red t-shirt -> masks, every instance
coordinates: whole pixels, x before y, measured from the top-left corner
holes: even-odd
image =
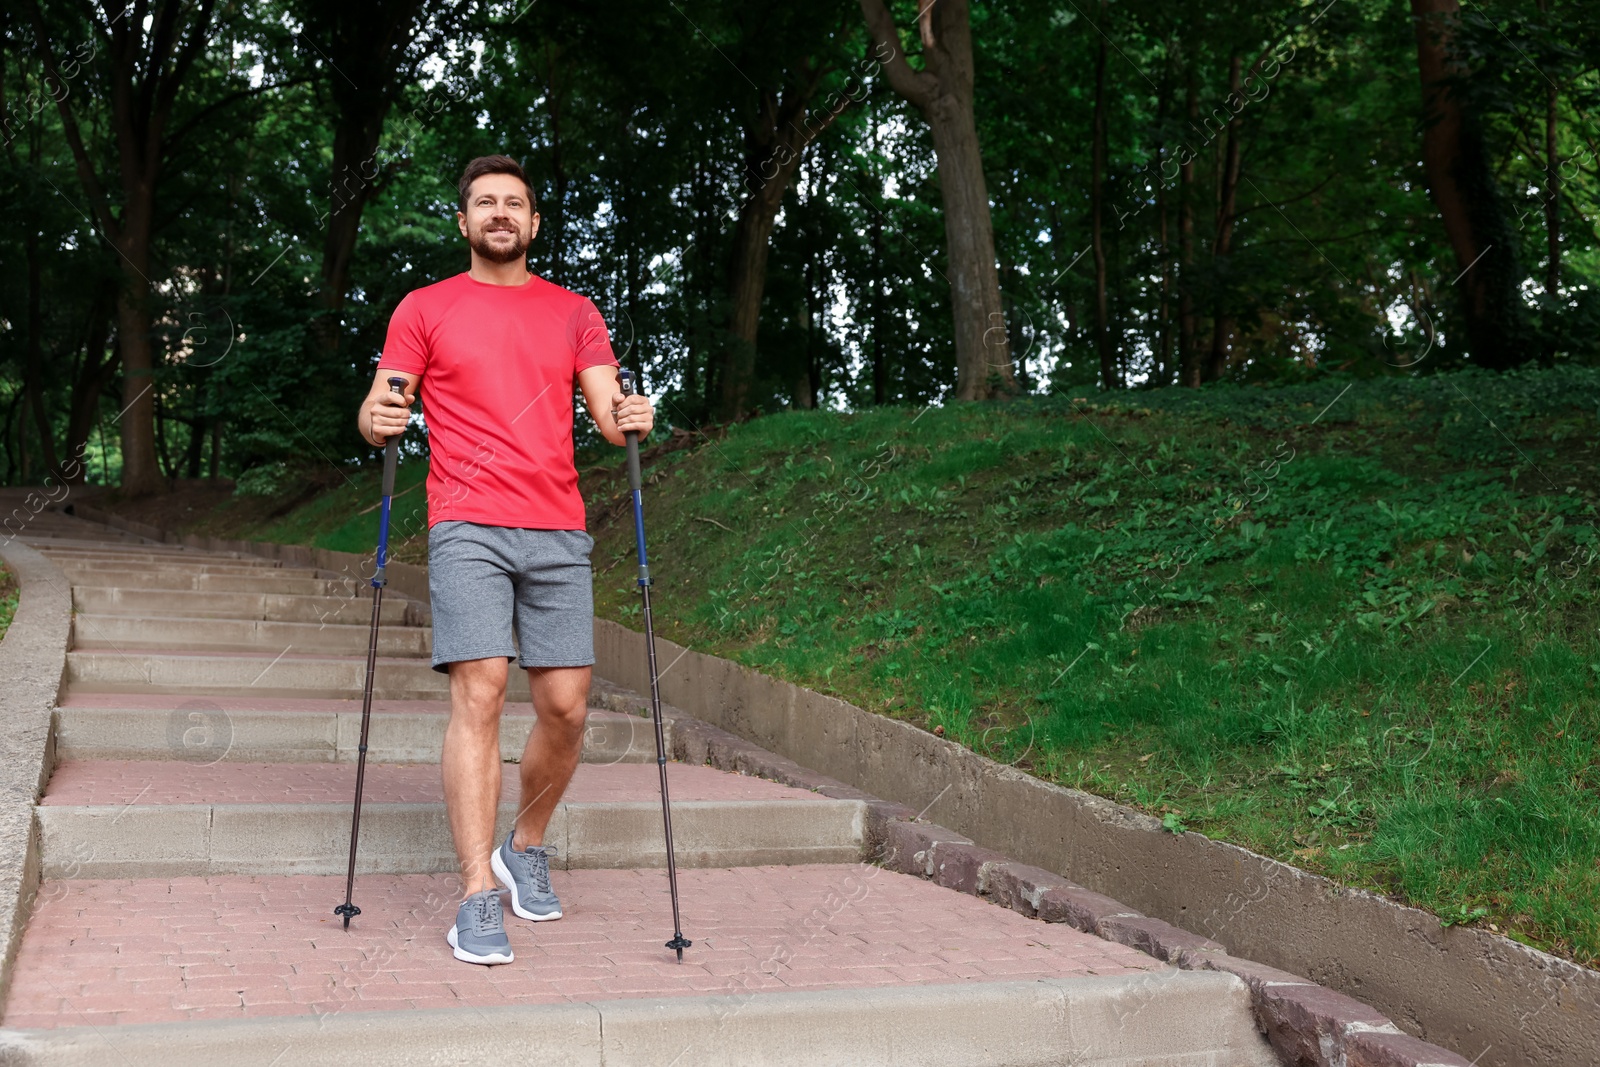
[[[429,523],[454,520],[517,528],[586,529],[585,512],[578,488],[573,449],[574,390],[576,373],[590,366],[618,366],[603,319],[592,301],[533,274],[521,286],[500,286],[477,281],[466,272],[406,294],[391,317],[379,367],[418,374],[431,455],[427,487]]]

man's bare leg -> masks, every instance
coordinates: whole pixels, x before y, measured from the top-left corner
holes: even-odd
[[[587,667],[529,668],[528,675],[537,719],[524,751],[520,767],[521,797],[512,846],[519,851],[542,843],[550,819],[580,762],[592,668]]]
[[[495,824],[502,775],[499,739],[499,727],[508,677],[508,661],[501,656],[484,659],[450,663],[451,712],[443,743],[441,763],[447,813],[463,879],[463,899],[475,893],[499,887],[488,863],[491,851],[496,847]]]

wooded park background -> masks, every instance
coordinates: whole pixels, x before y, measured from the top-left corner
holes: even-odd
[[[1595,222],[1600,190],[1600,6],[1575,0],[1115,0],[817,0],[804,4],[704,0],[237,2],[6,0],[0,25],[5,225],[0,236],[0,439],[6,483],[118,482],[129,496],[160,492],[176,478],[237,478],[244,493],[329,477],[369,456],[353,425],[392,310],[404,293],[467,268],[454,218],[457,176],[470,157],[504,151],[527,166],[542,220],[531,269],[595,300],[669,425],[696,428],[787,408],[849,408],[1215,383],[1296,381],[1329,373],[1417,376],[1473,365],[1494,370],[1600,359]]]

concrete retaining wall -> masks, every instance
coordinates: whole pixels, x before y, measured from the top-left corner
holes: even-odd
[[[1600,974],[1483,930],[1442,927],[1434,917],[1194,833],[1173,835],[1148,816],[1083,792],[1058,788],[912,726],[657,638],[663,701],[839,781],[906,806],[1020,862],[1034,864],[1225,946],[1230,953],[1299,974],[1372,1005],[1414,1034],[1453,1049],[1485,1067],[1600,1063]],[[596,674],[641,693],[650,690],[643,635],[608,621],[596,619]]]

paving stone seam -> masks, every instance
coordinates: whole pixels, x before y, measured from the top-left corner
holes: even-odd
[[[1236,975],[1249,987],[1256,1024],[1287,1064],[1320,1067],[1474,1067],[1465,1057],[1404,1033],[1394,1022],[1366,1004],[1303,977],[1230,955],[1224,945],[1154,918],[1043,869],[1019,863],[943,826],[919,820],[916,812],[810,770],[667,704],[662,715],[671,720],[675,759],[765,778],[835,798],[862,800],[867,813],[863,859],[903,873],[912,874],[1046,922],[1063,922],[1081,931],[1130,947],[1187,971],[1218,971]],[[636,692],[597,679],[591,704],[642,716],[650,713],[649,699]]]

